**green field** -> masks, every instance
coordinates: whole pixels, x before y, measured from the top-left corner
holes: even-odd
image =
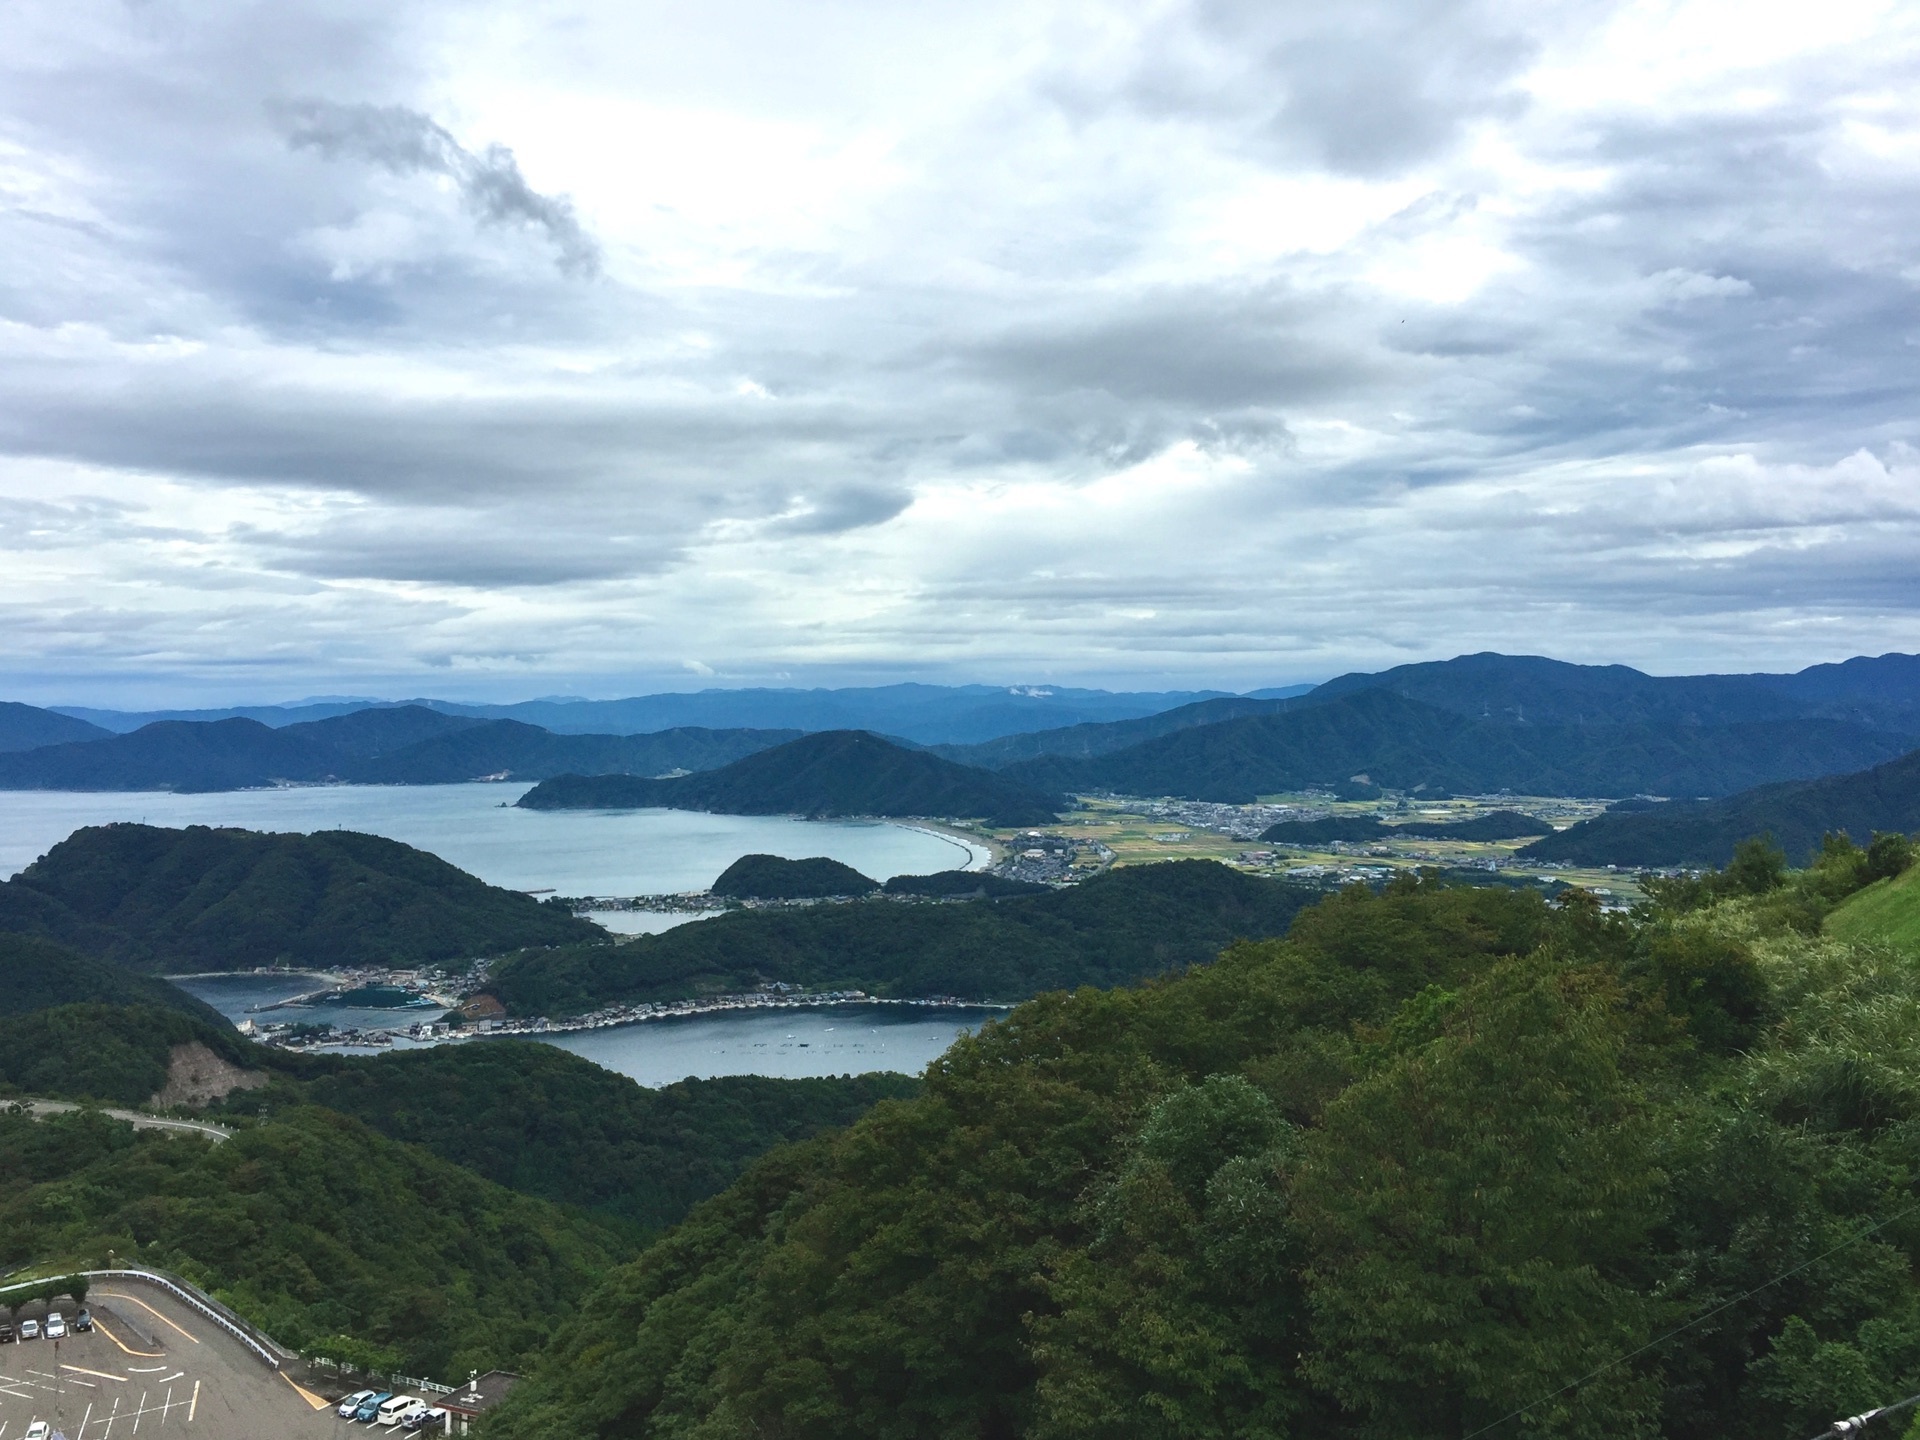
[[[1826,923],[1826,931],[1835,938],[1857,943],[1880,943],[1920,955],[1920,864],[1896,877],[1876,882],[1855,894],[1832,912]]]
[[[1471,867],[1491,861],[1506,865],[1526,840],[1487,842],[1407,839],[1388,844],[1328,847],[1274,846],[1255,840],[1241,840],[1168,817],[1142,815],[1123,802],[1087,798],[1047,831],[1109,848],[1116,866],[1147,864],[1173,859],[1212,859],[1255,873],[1281,873],[1290,868],[1319,866],[1335,873],[1356,865],[1413,870],[1422,866]],[[1519,809],[1563,827],[1603,811],[1607,802],[1563,797],[1511,797],[1438,801],[1410,807],[1394,800],[1325,803],[1324,797],[1288,794],[1261,797],[1267,804],[1311,805],[1334,815],[1375,816],[1392,825],[1425,818],[1453,824],[1497,809]],[[1630,903],[1640,896],[1631,874],[1595,868],[1537,871]],[[973,831],[1004,849],[1018,847],[1019,830]],[[1095,870],[1100,862],[1084,851],[1075,868]]]

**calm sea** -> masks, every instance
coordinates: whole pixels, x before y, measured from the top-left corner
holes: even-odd
[[[327,786],[199,794],[0,791],[0,876],[11,876],[80,826],[135,820],[166,827],[199,824],[304,832],[338,827],[386,836],[428,851],[491,883],[520,890],[551,889],[565,896],[663,894],[705,889],[732,861],[749,852],[796,858],[825,855],[878,880],[984,863],[985,852],[956,839],[895,824],[716,815],[678,811],[531,811],[512,808],[528,785],[483,783],[440,786]]]

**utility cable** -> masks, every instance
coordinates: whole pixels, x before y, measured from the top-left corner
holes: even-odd
[[[1904,1209],[1865,1228],[1824,1252],[1711,1309],[1630,1352],[1607,1362],[1573,1381],[1467,1435],[1463,1440],[1475,1440],[1534,1409],[1586,1384],[1600,1375],[1658,1347],[1694,1327],[1852,1246],[1872,1234],[1920,1210],[1920,1200]],[[1871,1413],[1880,1414],[1894,1408],[1920,1402],[1920,1395],[1911,1400],[1899,1402],[1899,1406]],[[1842,1435],[1855,1432],[1839,1431]]]
[[[1892,1414],[1920,1403],[1920,1393],[1897,1402],[1843,1420],[1837,1421],[1813,1440],[1827,1440],[1831,1437],[1853,1437],[1862,1433],[1867,1423],[1879,1417]]]

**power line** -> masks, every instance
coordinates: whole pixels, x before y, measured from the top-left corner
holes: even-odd
[[[1832,1436],[1849,1437],[1859,1435],[1869,1422],[1879,1417],[1892,1414],[1920,1403],[1920,1393],[1905,1399],[1834,1423],[1813,1440],[1826,1440]]]
[[[1609,1361],[1577,1379],[1469,1434],[1463,1440],[1474,1440],[1536,1408],[1586,1384],[1598,1376],[1666,1343],[1677,1336],[1848,1248],[1881,1229],[1920,1210],[1919,1201],[1892,1215],[1878,1221],[1824,1252],[1723,1303],[1628,1353]],[[1920,1395],[1873,1413],[1878,1415],[1920,1401]],[[1837,1431],[1844,1435],[1856,1432]],[[1831,1428],[1826,1434],[1837,1433]]]

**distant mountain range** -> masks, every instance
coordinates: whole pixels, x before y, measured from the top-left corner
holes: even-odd
[[[1444,792],[1713,797],[1776,781],[1856,771],[1905,753],[1920,736],[1920,656],[1884,655],[1783,674],[1653,677],[1623,666],[1579,666],[1537,657],[1478,654],[1298,687],[1234,696],[1187,692],[1116,693],[1058,688],[906,685],[842,690],[713,690],[608,701],[539,700],[511,706],[333,701],[230,712],[181,712],[129,730],[138,715],[0,709],[0,788],[208,790],[286,782],[441,783],[496,777],[538,781],[567,775],[652,777],[713,771],[808,733],[867,731],[959,766],[990,770],[1029,794],[1098,791],[1236,801],[1300,787],[1357,783],[1431,795]],[[716,805],[774,804],[734,791]],[[689,804],[700,786],[672,790]],[[21,749],[49,733],[65,740]]]
[[[56,712],[13,702],[0,702],[0,753],[29,750],[49,745],[106,738],[111,732],[93,724]]]
[[[1628,812],[1604,814],[1546,837],[1518,852],[1524,858],[1589,865],[1722,867],[1740,840],[1769,833],[1796,865],[1807,861],[1829,831],[1844,831],[1864,846],[1874,831],[1920,832],[1920,750],[1896,760],[1857,773],[1768,785],[1708,802],[1676,802]]]
[[[1617,796],[1638,793],[1696,796],[1724,794],[1773,780],[1847,771],[1888,759],[1912,747],[1907,736],[1839,720],[1791,718],[1708,725],[1669,723],[1537,724],[1479,717],[1405,697],[1390,689],[1367,689],[1285,703],[1284,709],[1184,729],[1082,761],[1050,756],[1007,765],[1000,773],[1038,789],[1170,795],[1230,803],[1364,776],[1374,785],[1416,793],[1499,793]]]
[[[154,722],[132,733],[0,754],[0,789],[212,791],[290,783],[441,784],[495,777],[531,781],[562,773],[634,772],[650,775],[715,767],[798,736],[798,731],[721,731],[687,728],[646,735],[561,735],[514,721],[484,721],[413,706],[367,710],[274,728],[246,718]]]
[[[1223,694],[1217,691],[1119,692],[1040,685],[998,686],[901,684],[881,687],[830,689],[713,689],[600,701],[549,699],[498,706],[428,699],[393,702],[470,718],[515,720],[561,734],[638,734],[678,728],[823,730],[864,729],[927,744],[976,742],[1025,731],[1146,716]],[[389,702],[338,700],[294,705],[141,712],[60,706],[60,713],[121,733],[166,720],[207,721],[242,717],[275,727],[329,718]],[[1313,687],[1300,685],[1255,694],[1305,693]]]
[[[936,816],[976,818],[1007,827],[1053,822],[1063,804],[1059,796],[1020,784],[1004,775],[954,763],[924,750],[909,749],[862,731],[829,731],[795,740],[711,771],[663,780],[616,775],[558,777],[539,783],[517,803],[529,809],[592,809],[657,807],[739,814],[795,814],[817,818],[837,816]]]

